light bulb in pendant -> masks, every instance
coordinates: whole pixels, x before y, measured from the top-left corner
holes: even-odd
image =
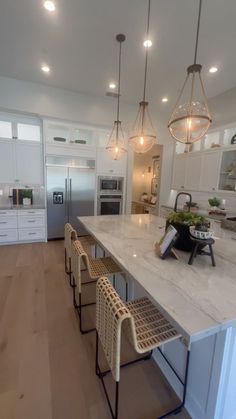
[[[140,144],[143,145],[144,143],[144,138],[142,137],[140,137]]]
[[[188,120],[187,118],[187,126],[190,131],[192,127],[192,121],[190,117]]]

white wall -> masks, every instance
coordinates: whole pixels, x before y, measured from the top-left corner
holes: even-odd
[[[70,91],[56,88],[34,83],[0,77],[0,106],[3,110],[16,111],[27,113],[33,113],[45,117],[59,118],[61,119],[100,126],[111,127],[115,118],[116,102],[114,98],[107,97],[101,98],[84,95]],[[136,109],[133,105],[121,103],[121,117],[124,124],[129,123],[134,120]]]

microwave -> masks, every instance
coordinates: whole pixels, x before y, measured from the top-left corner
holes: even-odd
[[[114,193],[115,192],[119,193],[123,193],[123,186],[124,178],[122,177],[104,177],[100,176],[98,179],[98,187],[99,191],[103,193],[105,192],[109,193],[110,192]]]

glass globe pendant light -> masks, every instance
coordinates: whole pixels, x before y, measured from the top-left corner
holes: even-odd
[[[173,138],[177,141],[187,144],[191,144],[201,139],[205,135],[209,128],[212,121],[201,76],[202,65],[197,64],[197,56],[199,33],[201,14],[202,0],[199,0],[199,8],[197,29],[194,59],[194,64],[187,68],[187,76],[176,103],[175,107],[168,124],[168,128]]]
[[[145,69],[144,82],[143,100],[139,104],[139,108],[137,116],[132,130],[129,139],[129,143],[134,151],[137,153],[144,153],[151,149],[156,141],[156,136],[155,132],[148,109],[148,103],[146,100],[146,89],[147,77],[148,55],[148,50],[151,45],[149,39],[150,10],[150,0],[148,0],[148,8],[147,31],[147,37],[144,45],[146,45]]]
[[[120,87],[121,81],[120,83],[121,75],[121,50],[122,44],[125,40],[126,38],[124,34],[117,34],[116,39],[119,44],[119,65],[118,84],[117,107],[117,117],[114,123],[108,142],[106,149],[110,154],[113,160],[117,160],[123,156],[127,150],[125,144],[125,137],[123,132],[121,123],[119,115],[120,113]]]

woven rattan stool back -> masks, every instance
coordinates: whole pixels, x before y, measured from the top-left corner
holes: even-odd
[[[76,287],[78,292],[81,293],[81,270],[84,266],[88,269],[89,262],[87,254],[84,250],[83,246],[82,245],[79,240],[75,240],[72,244],[71,257],[71,266],[72,274],[74,278]]]
[[[66,262],[67,268],[69,265],[69,260],[71,257],[71,244],[72,240],[76,240],[77,238],[77,234],[74,228],[72,227],[70,223],[66,223],[64,229],[64,245],[66,252]]]
[[[125,319],[131,319],[130,313],[107,278],[103,277],[97,281],[96,296],[96,328],[108,363],[115,381],[119,382],[120,376],[120,357],[121,335],[122,324]]]

